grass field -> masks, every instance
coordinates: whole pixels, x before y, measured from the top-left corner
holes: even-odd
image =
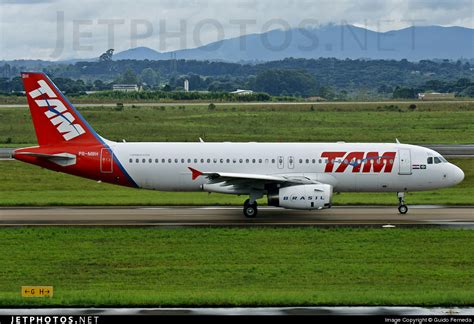
[[[246,198],[231,195],[200,193],[183,193],[161,192],[120,187],[112,185],[89,180],[51,171],[16,161],[0,161],[0,206],[37,206],[60,205],[233,205],[241,205]],[[435,191],[408,193],[407,198],[407,204],[435,204],[458,205],[474,205],[474,159],[458,159],[451,161],[461,167],[465,173],[465,180],[460,184],[454,187]],[[346,204],[352,205],[361,204],[396,205],[397,201],[394,193],[342,193],[334,195],[334,201],[335,205]],[[261,200],[259,204],[265,204],[266,200]]]
[[[474,102],[415,102],[417,108],[413,111],[408,108],[411,103],[407,102],[393,103],[352,103],[305,105],[243,105],[219,106],[211,111],[205,106],[189,106],[177,104],[171,107],[126,107],[121,112],[112,107],[89,107],[79,109],[100,135],[112,140],[143,141],[198,141],[199,136],[208,141],[261,141],[281,142],[292,141],[315,142],[344,140],[350,142],[394,142],[396,138],[405,143],[419,144],[426,143],[474,143]],[[35,143],[36,140],[28,108],[0,108],[0,144]]]
[[[327,229],[304,228],[294,229],[194,229],[164,230],[149,228],[41,228],[1,228],[0,263],[0,306],[134,306],[229,305],[233,306],[282,305],[452,305],[461,306],[474,305],[474,230],[415,229],[353,229],[349,228]],[[21,285],[53,285],[55,290],[52,299],[27,299],[19,297]]]

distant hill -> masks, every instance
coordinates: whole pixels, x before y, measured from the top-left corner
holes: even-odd
[[[168,52],[160,52],[147,47],[132,48],[115,54],[112,60],[168,60],[174,57],[178,59],[237,62],[262,62],[278,60],[291,57],[296,58],[322,58],[353,59],[387,59],[417,61],[427,59],[443,59],[456,60],[462,58],[474,61],[474,29],[461,27],[419,26],[385,32],[378,32],[350,25],[327,25],[318,28],[275,30],[260,34],[250,34],[239,37],[227,39],[205,45],[197,48],[180,50]],[[23,66],[42,67],[58,63],[71,64],[82,61],[93,62],[99,58],[75,59],[53,62],[33,60],[0,61],[0,65],[7,63],[13,66]]]
[[[406,59],[412,61],[416,61],[424,59],[445,59],[474,58],[474,29],[461,27],[421,26],[386,32],[377,32],[349,25],[328,25],[323,27],[307,29],[273,30],[262,34],[252,34],[211,43],[201,47],[165,53],[161,53],[146,47],[133,48],[116,54],[114,60],[126,59],[151,60],[170,59],[171,53],[176,54],[177,59],[213,60],[234,62],[243,61],[269,61],[283,59],[287,57],[304,58],[332,57],[340,59],[350,58],[355,59],[363,58],[370,59]]]
[[[115,60],[127,60],[125,59],[134,60],[146,60],[144,59],[153,60],[158,60],[165,59],[165,55],[147,47],[138,47],[136,48],[132,48],[128,50],[120,52],[114,55],[113,58]],[[169,57],[169,53],[168,55],[168,59]]]

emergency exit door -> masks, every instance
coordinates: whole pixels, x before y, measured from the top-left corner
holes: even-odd
[[[289,156],[288,159],[288,167],[289,169],[293,169],[294,167],[294,158],[293,156]]]
[[[278,170],[279,169],[283,169],[284,167],[284,160],[283,156],[278,156],[277,161]]]

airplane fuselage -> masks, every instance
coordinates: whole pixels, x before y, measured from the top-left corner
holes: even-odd
[[[109,150],[98,146],[88,146],[55,150],[48,153],[69,153],[75,155],[77,168],[72,169],[74,175],[83,166],[86,176],[95,180],[121,184],[113,176],[117,168],[123,168],[136,187],[147,189],[166,191],[203,191],[203,185],[208,181],[204,178],[192,179],[190,167],[206,172],[234,172],[250,174],[265,174],[301,177],[332,185],[336,192],[391,192],[428,190],[452,186],[458,182],[461,176],[459,168],[445,161],[435,162],[434,157],[442,158],[437,152],[420,146],[392,143],[373,144],[369,143],[178,143],[123,143],[106,141],[113,153],[116,163],[110,157]],[[57,170],[59,166],[49,161],[44,167]],[[67,172],[67,168],[61,168],[61,172]]]

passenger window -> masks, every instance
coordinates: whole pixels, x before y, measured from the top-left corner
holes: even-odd
[[[315,164],[316,163],[316,159],[312,159],[312,163]]]
[[[152,163],[152,159],[150,157],[149,162],[150,163]]]
[[[211,159],[207,159],[207,163],[210,163],[211,161]]]
[[[273,165],[275,163],[275,159],[272,159],[271,162]]]
[[[163,163],[165,163],[165,159],[163,157],[162,162]]]
[[[221,164],[224,163],[224,159],[220,159],[220,162]]]
[[[168,161],[168,163],[172,163],[172,159],[169,158]]]
[[[182,158],[181,161],[181,163],[185,163],[185,159]]]
[[[441,163],[441,161],[438,157],[434,157],[434,163],[437,164]]]
[[[239,163],[242,163],[243,161],[243,159],[239,159]]]
[[[139,163],[139,159],[136,159],[136,163]]]
[[[178,163],[178,159],[176,157],[175,159],[175,163]]]
[[[249,163],[250,160],[248,159],[246,159],[246,163]]]
[[[201,163],[204,163],[204,159],[201,158]]]
[[[187,161],[189,162],[187,163],[191,163],[191,159],[189,157]]]
[[[194,161],[194,163],[198,163],[198,159],[195,158]]]
[[[146,159],[142,159],[142,163],[145,163],[146,161]]]
[[[252,159],[252,163],[256,163],[256,160],[254,159]]]
[[[258,162],[261,163],[262,163],[262,159],[259,159]]]
[[[230,163],[230,159],[226,159],[226,163]]]
[[[131,163],[133,163],[133,159],[130,158],[129,161]]]
[[[300,164],[304,162],[303,161],[302,159],[299,159],[299,162]]]

